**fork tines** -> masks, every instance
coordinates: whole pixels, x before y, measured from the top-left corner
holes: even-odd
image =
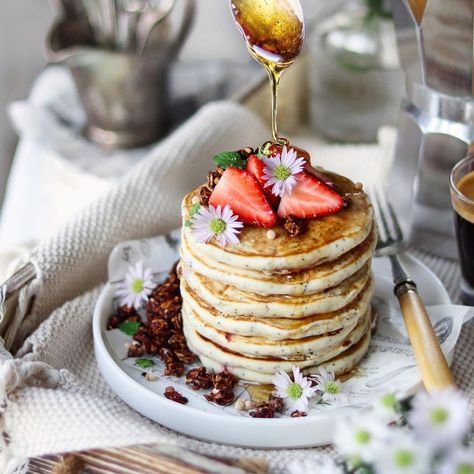
[[[378,224],[378,228],[379,234],[377,246],[378,249],[400,244],[403,240],[403,233],[392,205],[388,200],[384,192],[377,188],[368,190],[367,192],[371,200],[374,210],[375,219]]]

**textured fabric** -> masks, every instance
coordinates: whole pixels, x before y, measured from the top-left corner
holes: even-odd
[[[225,446],[195,440],[170,431],[146,419],[130,408],[114,395],[100,375],[93,353],[91,322],[94,305],[106,274],[106,260],[113,246],[120,241],[156,235],[169,231],[179,224],[179,203],[184,193],[202,182],[212,154],[225,149],[237,149],[243,143],[258,143],[268,136],[268,130],[250,113],[233,104],[214,104],[205,108],[161,145],[143,162],[106,195],[88,207],[57,234],[34,252],[33,260],[41,277],[24,291],[22,315],[27,316],[20,323],[16,337],[16,346],[22,345],[13,362],[8,353],[2,353],[0,397],[10,392],[6,408],[0,399],[0,430],[5,432],[4,441],[9,441],[8,451],[4,445],[2,460],[9,462],[6,472],[19,472],[25,458],[58,452],[163,441],[174,442],[205,454],[241,457],[262,457],[267,459],[274,472],[285,472],[289,461],[315,453],[332,452],[330,448],[287,450],[256,450]],[[472,399],[474,395],[473,379],[474,355],[471,349],[474,337],[474,327],[472,322],[464,331],[456,353],[454,366],[456,378]],[[414,252],[427,263],[444,282],[455,297],[460,278],[454,261],[446,261],[432,257],[420,248]],[[35,299],[31,311],[26,310],[26,301],[33,295]]]

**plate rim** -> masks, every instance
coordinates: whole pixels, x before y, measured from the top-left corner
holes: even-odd
[[[148,389],[136,381],[126,373],[112,355],[107,342],[103,336],[106,324],[106,312],[102,309],[110,298],[114,287],[108,281],[101,291],[94,307],[92,327],[93,331],[93,343],[96,360],[101,374],[113,392],[128,405],[141,414],[172,430],[194,438],[223,444],[268,449],[285,448],[290,449],[319,446],[332,442],[327,440],[323,443],[317,441],[305,442],[291,441],[291,436],[286,443],[274,442],[263,442],[266,438],[262,435],[262,442],[257,443],[253,442],[229,441],[222,440],[218,435],[213,436],[211,432],[200,437],[196,435],[194,430],[178,429],[170,426],[163,421],[159,422],[144,413],[144,408],[135,402],[136,396],[128,396],[123,392],[127,391],[117,386],[117,382],[124,387],[129,387],[143,396],[165,407],[167,412],[166,418],[189,416],[193,415],[195,419],[190,425],[211,420],[215,422],[225,421],[225,429],[227,433],[237,432],[240,428],[249,426],[249,417],[232,416],[203,411],[192,406],[182,405],[167,399],[162,395]],[[334,424],[335,413],[331,410],[317,415],[299,418],[286,417],[270,419],[251,418],[252,426],[263,433],[276,426],[291,429],[297,425],[300,431],[318,424]],[[403,256],[413,264],[422,268],[424,273],[429,274],[430,278],[437,283],[437,289],[441,290],[440,297],[444,301],[437,304],[452,304],[448,291],[436,274],[425,264],[416,257],[408,253]],[[358,410],[354,408],[343,408],[338,408],[337,418],[343,418]],[[332,438],[332,434],[328,433],[327,438]]]

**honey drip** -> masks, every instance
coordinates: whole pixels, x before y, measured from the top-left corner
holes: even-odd
[[[274,142],[279,143],[277,122],[278,106],[277,102],[279,85],[282,74],[293,62],[301,50],[304,40],[304,22],[302,10],[299,0],[231,0],[230,2],[235,21],[246,41],[248,49],[252,57],[266,68],[271,83],[272,99],[272,133]]]

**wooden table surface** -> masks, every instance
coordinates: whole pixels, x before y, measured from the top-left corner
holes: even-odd
[[[149,445],[133,447],[97,450],[67,454],[63,456],[48,456],[32,459],[27,472],[33,474],[139,474],[195,474],[199,473],[222,474],[264,474],[268,473],[266,461],[259,459],[233,459],[209,458],[173,445]]]

